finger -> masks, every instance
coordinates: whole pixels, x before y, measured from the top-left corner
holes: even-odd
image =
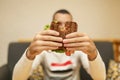
[[[85,52],[87,51],[87,47],[71,47],[69,48],[65,48],[68,50],[77,50]]]
[[[33,40],[42,40],[49,41],[53,41],[62,42],[64,40],[60,37],[50,36],[46,35],[46,36],[37,35],[35,39]]]
[[[59,48],[57,47],[44,46],[41,47],[37,46],[38,47],[34,47],[33,50],[34,52],[38,52],[38,53],[45,50],[54,50]]]
[[[76,43],[72,43],[64,44],[64,47],[70,48],[71,47],[82,47],[89,46],[91,44],[88,42],[80,42]]]
[[[42,51],[47,50],[53,50],[58,49],[58,47],[54,47],[44,46],[40,47],[38,46],[33,48],[29,51],[33,54],[31,55],[36,55],[41,53]]]
[[[82,42],[89,42],[89,40],[90,40],[88,36],[84,36],[82,37],[78,37],[65,39],[64,38],[63,43],[69,43]]]
[[[55,42],[49,41],[38,41],[40,40],[36,41],[30,46],[34,46],[32,47],[37,46],[46,46],[57,47],[61,47],[62,45],[62,43]]]
[[[42,31],[38,34],[43,35],[51,35],[58,36],[59,34],[60,33],[54,30],[45,30],[43,31]]]
[[[78,32],[74,32],[69,34],[68,35],[67,33],[66,38],[70,38],[79,37],[87,36],[85,35],[87,34]]]

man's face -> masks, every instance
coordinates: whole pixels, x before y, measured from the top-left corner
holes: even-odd
[[[57,13],[54,18],[54,20],[61,23],[61,26],[65,26],[66,21],[67,22],[71,22],[72,20],[72,16],[69,14],[67,14]]]

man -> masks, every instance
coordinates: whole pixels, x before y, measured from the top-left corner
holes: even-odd
[[[62,37],[57,37],[59,36],[59,32],[52,30],[43,30],[45,31],[40,31],[40,32],[36,34],[28,48],[25,52],[21,58],[15,66],[13,74],[13,80],[27,80],[28,76],[29,77],[33,70],[37,68],[37,66],[41,65],[43,68],[44,76],[44,80],[80,80],[79,72],[81,66],[82,64],[85,69],[91,76],[94,80],[105,80],[106,74],[105,70],[105,66],[98,51],[97,51],[96,47],[94,43],[86,34],[78,32],[74,32],[69,34],[67,34],[65,39],[60,38]],[[62,26],[64,26],[66,22],[71,22],[73,21],[72,16],[67,10],[61,9],[62,10],[58,10],[53,16],[53,22],[54,20],[62,23],[61,27]],[[55,50],[62,46],[66,47],[67,50],[75,50],[74,54],[73,54],[70,56],[66,56],[64,52],[60,54],[49,50]],[[56,63],[57,64],[66,64],[64,65],[51,65]],[[69,61],[69,65],[68,63]]]

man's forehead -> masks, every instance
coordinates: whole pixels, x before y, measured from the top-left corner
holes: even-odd
[[[67,22],[72,21],[72,16],[69,14],[67,14],[57,13],[54,18],[54,20],[61,22]]]

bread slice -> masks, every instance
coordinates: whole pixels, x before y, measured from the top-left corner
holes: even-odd
[[[64,26],[62,26],[62,23],[53,21],[52,23],[51,21],[50,29],[53,30],[58,31],[60,33],[59,37],[63,37],[61,38],[65,39],[65,36],[70,33],[78,31],[77,30],[78,26],[76,22],[66,22]],[[54,51],[61,52],[66,52],[66,48],[63,46],[61,47],[60,47],[56,50]]]
[[[55,22],[53,21],[50,26],[50,29],[53,30],[58,31],[60,33],[60,37],[62,37],[64,39],[66,35],[70,33],[78,31],[77,30],[77,23],[75,22],[67,22],[66,21],[65,26],[61,26],[61,23],[59,22]]]

